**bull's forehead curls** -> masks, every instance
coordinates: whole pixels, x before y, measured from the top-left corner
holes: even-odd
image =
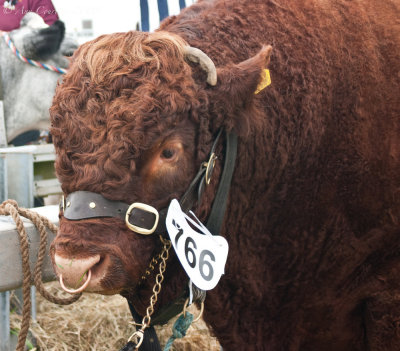
[[[83,46],[81,50],[77,55],[75,61],[76,66],[82,71],[88,71],[91,81],[96,84],[110,84],[117,76],[124,75],[129,75],[133,71],[137,71],[146,66],[146,71],[141,71],[142,74],[151,75],[154,70],[176,74],[183,70],[183,60],[184,48],[187,44],[183,39],[178,36],[165,32],[147,33],[131,31],[126,33],[118,33],[102,36]]]
[[[62,84],[56,92],[55,103],[52,109],[53,124],[55,128],[60,119],[73,118],[86,120],[83,124],[93,128],[98,124],[116,127],[119,121],[133,123],[130,128],[142,128],[142,122],[146,123],[146,128],[153,123],[162,126],[179,122],[179,118],[187,117],[187,112],[198,104],[199,95],[192,77],[190,67],[185,63],[184,54],[185,41],[178,36],[164,32],[150,33],[143,33],[133,31],[102,36],[80,47],[73,59],[71,67]],[[88,123],[89,119],[93,119],[96,123]]]
[[[191,70],[184,60],[184,49],[187,45],[185,41],[178,36],[166,32],[146,33],[132,31],[125,33],[118,33],[102,36],[81,46],[74,57],[69,73],[65,77],[63,84],[68,91],[69,99],[77,99],[77,108],[79,112],[96,113],[103,112],[105,118],[115,118],[127,111],[136,118],[141,119],[151,114],[151,121],[159,115],[182,114],[190,108],[190,104],[194,99],[194,82],[191,76]],[[97,106],[96,102],[101,102],[102,106]],[[104,107],[104,111],[98,110]],[[68,99],[63,91],[64,97]]]
[[[191,68],[185,61],[184,56],[185,41],[179,37],[165,32],[145,33],[133,31],[102,36],[81,46],[74,55],[70,69],[57,89],[51,110],[52,133],[59,158],[58,163],[58,173],[63,181],[63,175],[89,177],[92,164],[94,169],[103,166],[106,171],[110,170],[112,179],[116,177],[114,169],[119,168],[131,173],[135,167],[135,160],[167,131],[189,119],[197,124],[206,104],[206,95],[194,81]],[[123,183],[127,179],[119,179]]]

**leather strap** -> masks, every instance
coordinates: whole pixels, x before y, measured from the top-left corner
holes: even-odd
[[[208,162],[204,162],[201,164],[198,172],[189,186],[187,190],[181,198],[179,202],[182,209],[186,213],[193,209],[196,203],[198,207],[201,202],[201,198],[204,191],[206,181],[206,177],[211,178],[214,169],[215,163],[215,151],[219,140],[222,133],[222,128],[218,133],[216,138],[212,146]]]
[[[64,211],[63,216],[70,220],[76,220],[92,218],[115,217],[125,220],[126,214],[131,205],[121,202],[108,200],[100,194],[86,191],[77,191],[68,195],[63,204],[62,205]],[[156,218],[155,214],[137,207],[133,207],[129,215],[129,223],[135,226],[147,229],[151,229],[154,225]],[[165,222],[162,217],[158,222],[158,225],[155,232],[161,232],[165,230]]]
[[[228,197],[234,170],[237,153],[237,144],[238,142],[237,135],[232,133],[226,133],[226,148],[223,172],[222,173],[218,188],[206,226],[212,235],[219,235],[221,230],[222,225],[226,209]],[[203,163],[188,189],[182,197],[180,201],[181,208],[185,212],[187,212],[193,208],[195,204],[200,205],[202,194],[203,194],[207,176],[211,177],[215,165],[210,165],[210,174],[207,174],[207,163]],[[222,131],[220,130],[215,140],[210,153],[210,158],[208,163],[213,162],[212,158],[215,153],[216,147]]]
[[[64,207],[64,217],[70,220],[77,220],[90,218],[113,217],[118,217],[125,220],[125,215],[129,207],[129,205],[123,202],[108,200],[100,194],[87,191],[77,191],[72,193],[71,193],[66,197]]]
[[[237,153],[237,135],[232,133],[227,133],[226,138],[226,155],[223,172],[220,181],[216,196],[215,196],[211,212],[208,218],[206,226],[210,233],[214,235],[219,235],[221,230],[222,225],[226,209],[228,197],[234,170]]]

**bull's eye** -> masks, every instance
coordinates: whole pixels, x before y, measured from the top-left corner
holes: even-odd
[[[154,180],[163,177],[163,181],[165,182],[166,176],[168,174],[173,175],[177,170],[181,166],[185,159],[184,154],[184,148],[182,143],[180,140],[176,140],[176,138],[170,138],[170,139],[160,143],[158,143],[149,151],[148,155],[150,156],[143,166],[142,173],[143,177],[148,181]]]
[[[172,149],[164,149],[161,154],[161,157],[165,159],[172,159],[174,156],[175,155],[175,151]]]

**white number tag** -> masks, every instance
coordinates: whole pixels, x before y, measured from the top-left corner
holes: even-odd
[[[216,286],[222,274],[224,274],[224,269],[228,253],[228,243],[224,237],[212,235],[202,223],[191,213],[196,220],[194,220],[182,211],[178,201],[175,199],[171,201],[168,211],[166,221],[166,225],[172,244],[181,263],[186,272],[189,277],[197,287],[203,290],[211,290]],[[193,230],[188,222],[194,227],[200,231]]]

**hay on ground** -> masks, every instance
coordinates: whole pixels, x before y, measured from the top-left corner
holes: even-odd
[[[59,306],[44,300],[38,293],[37,300],[37,321],[31,323],[31,331],[37,341],[38,349],[42,351],[108,351],[113,350],[117,351],[125,344],[127,339],[134,332],[134,327],[129,323],[132,319],[125,299],[118,295],[112,296],[105,296],[94,294],[84,294],[80,300],[70,306]],[[190,327],[185,338],[176,340],[171,350],[180,351],[219,351],[220,347],[216,338],[211,336],[209,331],[204,322],[201,320]],[[171,330],[174,320],[173,320],[164,327],[156,327],[162,348],[172,334]],[[47,289],[56,294],[64,296],[56,282],[46,284]],[[11,327],[18,330],[20,323],[20,316],[14,313],[11,317]],[[191,312],[197,315],[198,312],[191,306]]]

